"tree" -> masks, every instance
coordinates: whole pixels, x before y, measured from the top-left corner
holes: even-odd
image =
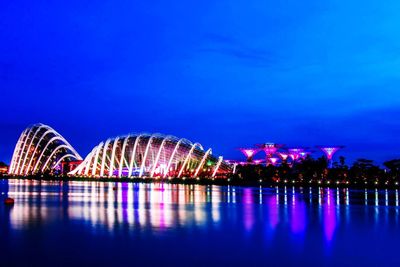
[[[397,180],[399,176],[400,170],[400,159],[395,159],[393,160],[387,161],[383,163],[384,166],[389,169],[389,175],[391,179],[395,179]]]
[[[8,165],[6,163],[2,162],[0,162],[0,167],[8,167]]]
[[[353,165],[350,169],[350,173],[351,177],[355,179],[356,181],[359,180],[372,182],[373,181],[377,181],[380,177],[384,176],[384,174],[383,170],[379,168],[380,167],[374,165],[373,160],[363,159],[359,159],[355,161]]]

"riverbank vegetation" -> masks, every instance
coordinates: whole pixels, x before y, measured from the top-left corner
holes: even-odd
[[[397,187],[400,183],[400,159],[396,159],[384,162],[384,168],[377,165],[371,160],[365,159],[358,159],[350,166],[346,165],[344,156],[339,158],[339,162],[335,162],[332,168],[328,169],[328,161],[323,157],[315,159],[309,156],[304,159],[291,165],[284,162],[278,166],[248,165],[237,166],[237,173],[233,176],[233,180],[254,181],[283,184],[300,184],[321,185],[329,186],[334,185],[352,187]]]

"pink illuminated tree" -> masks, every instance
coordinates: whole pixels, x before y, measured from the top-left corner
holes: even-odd
[[[280,158],[284,161],[286,161],[289,156],[289,154],[284,152],[279,152],[278,154]]]
[[[257,159],[252,162],[257,165],[261,164],[264,160],[262,159]]]
[[[265,152],[267,158],[271,158],[276,152],[279,148],[283,147],[285,145],[280,144],[270,143],[265,143],[263,144],[258,144],[257,147],[258,147]]]
[[[278,162],[279,158],[275,157],[271,157],[270,159],[269,157],[269,161],[271,165],[276,166],[277,162]]]
[[[312,153],[309,151],[303,151],[299,153],[300,158],[304,159],[309,155]]]
[[[254,162],[253,161],[253,157],[260,151],[258,148],[239,148],[239,149],[246,157],[246,161],[250,163]]]
[[[305,149],[304,148],[300,148],[298,147],[296,148],[290,148],[288,149],[289,155],[294,162],[298,160],[300,158],[301,154],[302,153],[303,153]]]
[[[336,152],[344,147],[345,146],[317,146],[318,148],[322,150],[322,151],[325,155],[328,161],[328,168],[332,168],[332,166],[333,160],[332,162],[333,157]]]

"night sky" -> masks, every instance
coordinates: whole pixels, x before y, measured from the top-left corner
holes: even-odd
[[[0,160],[9,163],[15,143],[21,131],[28,125],[39,122],[50,125],[59,132],[84,156],[99,142],[109,137],[135,132],[158,132],[187,138],[213,148],[214,154],[236,159],[243,158],[236,148],[266,142],[282,143],[291,146],[309,146],[330,144],[345,145],[346,149],[340,153],[350,161],[360,157],[372,158],[378,162],[393,158],[400,158],[400,17],[400,2],[396,0],[377,1],[373,0],[334,1],[308,0],[264,1],[241,0],[161,1],[100,1],[71,0],[65,1],[35,1],[1,0],[0,6]]]

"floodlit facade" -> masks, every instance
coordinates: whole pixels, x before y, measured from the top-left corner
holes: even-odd
[[[226,175],[232,173],[232,167],[224,161],[222,157],[213,157],[211,149],[204,150],[201,144],[192,142],[172,136],[167,136],[159,134],[133,134],[109,139],[97,145],[77,168],[69,173],[71,175],[93,177],[158,177],[165,178],[174,177],[178,178],[189,177],[226,177]]]
[[[39,174],[44,173],[54,173],[60,166],[61,162],[65,161],[82,160],[81,156],[74,149],[61,135],[49,126],[42,124],[35,124],[22,132],[15,147],[9,170],[9,174],[14,175],[22,175],[22,176]]]

